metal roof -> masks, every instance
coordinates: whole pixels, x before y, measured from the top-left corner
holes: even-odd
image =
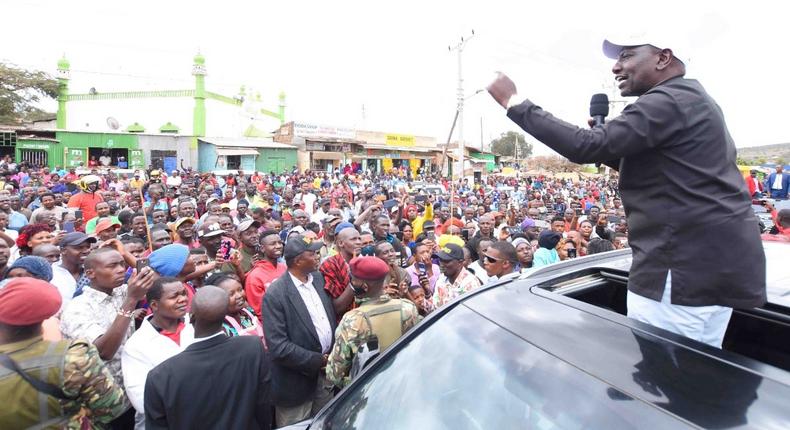
[[[252,138],[238,138],[216,137],[200,137],[198,141],[205,143],[223,147],[252,148],[287,149],[297,149],[296,146],[274,142],[270,139]]]

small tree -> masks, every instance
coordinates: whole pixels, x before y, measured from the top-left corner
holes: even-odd
[[[10,123],[40,119],[48,114],[36,106],[42,97],[57,98],[58,86],[57,80],[44,72],[27,70],[8,64],[0,63],[0,122]]]
[[[493,153],[500,156],[515,156],[516,143],[519,148],[518,155],[519,160],[529,157],[532,153],[533,148],[531,143],[526,141],[525,135],[512,131],[507,131],[509,132],[502,133],[499,138],[492,140],[490,146],[492,154]]]

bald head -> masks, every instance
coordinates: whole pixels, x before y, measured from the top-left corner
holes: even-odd
[[[345,241],[360,236],[360,233],[355,229],[357,228],[344,228],[337,234],[336,239],[338,241]]]
[[[54,245],[50,244],[41,244],[32,250],[32,255],[36,256],[43,257],[53,252],[60,253],[60,248]]]
[[[198,327],[205,329],[213,327],[220,328],[227,313],[229,302],[229,297],[226,291],[219,287],[207,285],[199,289],[196,293],[192,301],[192,310],[194,314],[195,323],[197,332]],[[214,333],[207,333],[209,335]]]

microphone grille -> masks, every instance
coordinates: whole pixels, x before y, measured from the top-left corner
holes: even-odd
[[[590,102],[590,111],[589,109],[590,116],[607,116],[609,113],[609,100],[607,94],[603,93],[599,93],[593,95]]]

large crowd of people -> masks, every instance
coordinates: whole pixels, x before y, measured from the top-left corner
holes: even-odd
[[[560,261],[628,246],[628,228],[615,181],[600,177],[577,180],[489,175],[484,182],[463,179],[453,183],[437,174],[414,176],[404,168],[377,175],[356,164],[325,172],[243,173],[223,177],[194,171],[140,170],[129,176],[102,170],[37,168],[5,159],[0,165],[0,269],[5,285],[0,292],[0,351],[18,361],[35,354],[64,355],[67,360],[52,364],[51,385],[66,394],[51,405],[48,417],[76,427],[87,424],[117,428],[167,427],[167,423],[231,422],[225,406],[221,411],[199,403],[198,389],[215,398],[221,384],[206,384],[183,391],[164,381],[189,377],[182,366],[159,365],[196,348],[189,345],[213,346],[217,361],[233,354],[233,348],[251,352],[249,344],[201,342],[211,336],[258,338],[262,353],[248,352],[213,369],[232,367],[258,375],[251,402],[233,402],[243,413],[240,419],[282,426],[310,417],[354,376],[354,357],[374,334],[382,351],[423,317],[468,291]],[[41,416],[12,413],[3,419],[26,426],[40,423]],[[194,411],[175,410],[179,396],[190,396]],[[262,401],[272,413],[260,415]],[[102,402],[95,401],[96,389],[102,390]]]

